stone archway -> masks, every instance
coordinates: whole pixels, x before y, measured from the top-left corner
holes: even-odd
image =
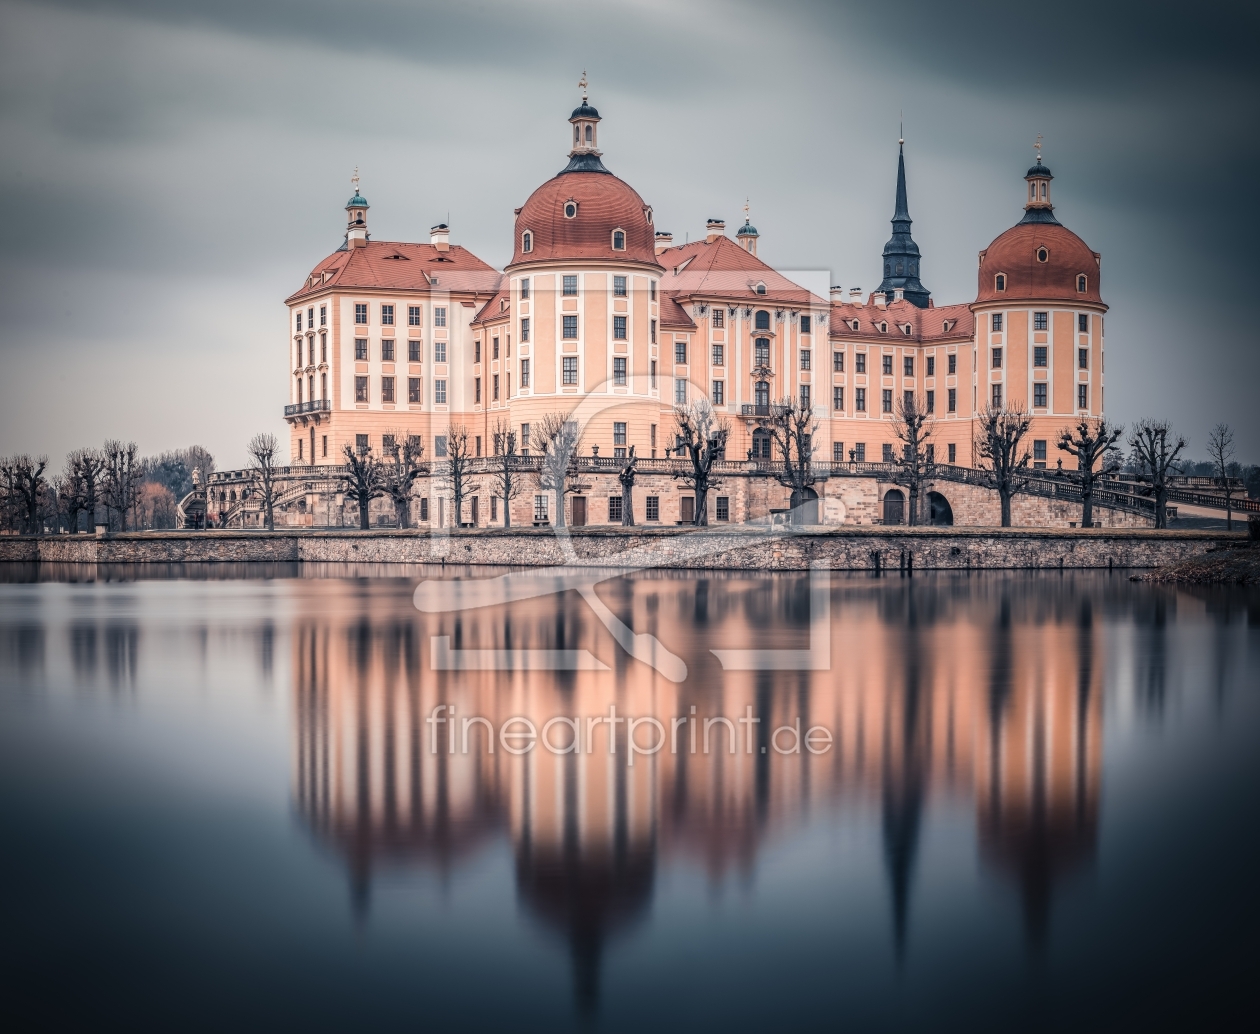
[[[792,523],[799,525],[815,525],[819,523],[819,505],[817,492],[813,488],[805,487],[801,493],[793,492],[790,499],[790,505],[792,513]]]
[[[883,500],[883,524],[888,525],[899,525],[905,523],[905,495],[901,490],[893,488],[887,491]]]
[[[929,511],[929,524],[933,526],[951,526],[955,523],[952,508],[948,500],[940,492],[932,491],[927,493],[927,499]]]

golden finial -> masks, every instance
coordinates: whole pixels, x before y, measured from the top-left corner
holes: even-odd
[[[586,70],[584,69],[578,84],[582,92],[582,99],[585,104],[587,100],[588,83]]]
[[[354,194],[358,196],[360,180],[358,167],[356,166],[354,172],[351,178],[351,182],[354,189]]]
[[[1038,133],[1034,145],[1037,154],[1036,158],[1037,164],[1041,164],[1042,134]]]
[[[749,221],[749,217],[750,207],[749,200],[746,196],[746,201],[743,209],[745,213],[745,218],[747,224]]]

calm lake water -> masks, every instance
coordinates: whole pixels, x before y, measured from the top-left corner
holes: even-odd
[[[646,1029],[1055,1030],[1222,1027],[1244,1008],[1260,962],[1260,594],[1239,589],[1170,590],[1104,574],[832,575],[821,599],[807,576],[642,573],[513,603],[422,614],[412,597],[421,580],[446,579],[435,599],[456,601],[457,582],[494,571],[218,566],[145,572],[44,567],[0,569],[0,796],[4,1010],[26,1029]],[[799,662],[773,670],[728,670],[714,650],[793,650]],[[687,670],[635,660],[613,638],[619,620]],[[453,708],[457,726],[428,721],[441,704]],[[797,720],[814,748],[796,751]],[[810,670],[820,644],[829,666]]]

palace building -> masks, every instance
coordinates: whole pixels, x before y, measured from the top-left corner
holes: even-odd
[[[583,449],[606,459],[623,457],[631,446],[641,460],[667,460],[674,442],[674,407],[705,397],[731,426],[725,459],[744,462],[751,474],[775,460],[764,420],[780,399],[805,400],[817,416],[813,458],[821,466],[852,474],[863,464],[890,463],[900,446],[892,428],[897,401],[912,396],[935,417],[934,462],[970,467],[977,418],[986,405],[1027,405],[1034,418],[1029,441],[1034,468],[1056,468],[1054,442],[1063,427],[1103,413],[1103,303],[1100,292],[1100,256],[1054,217],[1050,171],[1040,160],[1028,170],[1023,218],[980,253],[975,299],[938,306],[923,281],[922,257],[911,233],[904,151],[899,154],[891,237],[883,251],[882,281],[872,293],[834,288],[822,299],[758,258],[759,231],[746,219],[731,238],[722,219],[708,219],[705,238],[681,245],[655,225],[652,205],[606,167],[599,146],[600,114],[585,98],[572,113],[569,163],[516,208],[512,259],[501,273],[452,241],[446,224],[434,225],[428,244],[373,240],[356,172],[343,244],[315,266],[289,299],[290,463],[296,467],[341,465],[346,447],[380,453],[404,435],[424,443],[426,459],[440,462],[451,427],[466,429],[474,457],[490,455],[496,429],[512,429],[523,453],[530,454],[530,429],[548,414],[567,413],[583,427]],[[882,490],[865,505],[849,485],[817,486],[823,522],[880,521]],[[776,485],[742,485],[717,518],[748,521],[787,504]],[[678,483],[665,476],[657,519],[687,518]],[[583,500],[575,523],[610,521],[609,509]],[[478,511],[458,515],[462,523],[486,524],[488,488]],[[519,524],[538,516],[528,492],[520,501]],[[302,523],[342,523],[323,499],[324,515]]]

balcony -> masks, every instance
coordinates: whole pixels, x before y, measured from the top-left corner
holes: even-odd
[[[762,417],[771,415],[771,406],[768,404],[748,404],[746,403],[741,405],[741,417]]]
[[[320,399],[297,404],[291,404],[284,407],[285,418],[319,412],[330,412],[332,403],[327,399]]]

